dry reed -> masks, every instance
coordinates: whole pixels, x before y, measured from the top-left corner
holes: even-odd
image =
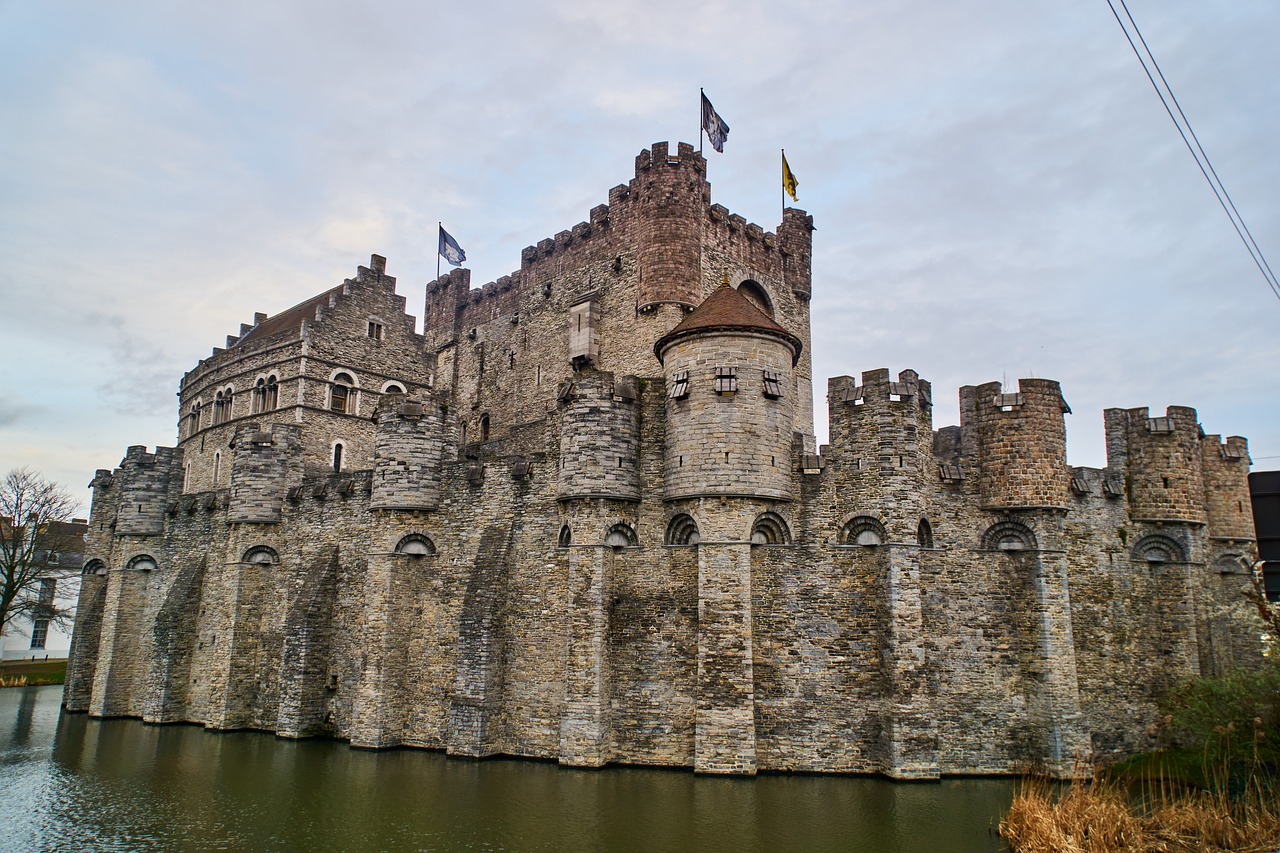
[[[1256,772],[1251,775],[1242,792],[1230,798],[1223,788],[1216,791],[1197,790],[1163,779],[1149,780],[1137,791],[1116,780],[1099,777],[1090,782],[1060,788],[1042,780],[1031,780],[1020,790],[999,829],[1014,853],[1181,853],[1185,851],[1229,851],[1233,853],[1276,853],[1280,848],[1280,785]]]

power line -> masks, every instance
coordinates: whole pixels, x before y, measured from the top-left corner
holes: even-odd
[[[1148,78],[1201,172],[1207,181],[1231,223],[1274,295],[1280,300],[1280,284],[1226,190],[1169,85],[1124,1],[1119,0],[1126,16],[1156,72],[1168,93],[1168,98],[1157,82],[1143,55],[1117,11],[1113,0],[1106,0]],[[1181,124],[1169,104],[1171,100],[1182,119]]]

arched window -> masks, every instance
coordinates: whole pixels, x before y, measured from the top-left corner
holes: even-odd
[[[332,468],[334,472],[342,472],[344,447],[343,443],[339,441],[334,443],[333,447],[332,462]]]
[[[927,518],[921,518],[917,528],[917,542],[920,548],[932,549],[934,545],[933,533],[931,525]]]
[[[871,516],[857,516],[849,521],[842,530],[839,543],[846,545],[857,545],[869,547],[874,547],[884,544],[887,539],[885,528],[881,522]]]
[[[1156,534],[1152,534],[1143,537],[1136,542],[1131,554],[1131,559],[1151,564],[1170,563],[1180,563],[1186,561],[1185,552],[1182,545],[1175,540],[1167,536]]]
[[[223,423],[227,417],[227,409],[223,391],[219,390],[215,395],[214,403],[213,424],[217,425]]]
[[[1030,529],[1021,523],[1010,521],[1002,521],[992,525],[984,534],[982,538],[982,547],[987,550],[1010,551],[1036,550],[1037,546],[1035,535]]]
[[[572,534],[571,529],[568,524],[563,524],[560,530],[558,541],[558,546],[562,548],[570,546],[572,542]]]
[[[774,313],[771,301],[766,291],[758,282],[749,279],[743,281],[737,288],[739,293],[768,316],[773,317]]]
[[[418,557],[436,554],[436,548],[431,539],[422,534],[413,533],[405,536],[398,542],[395,548],[396,553]]]
[[[133,556],[124,567],[129,571],[150,572],[156,570],[157,564],[152,556],[144,554]]]
[[[259,377],[255,384],[252,401],[252,413],[258,413],[269,412],[275,410],[278,404],[278,381],[276,376],[273,374],[267,377]]]
[[[382,391],[383,394],[395,394],[402,395],[406,393],[404,387],[398,383],[390,382],[385,385]]]
[[[790,544],[790,535],[788,526],[785,520],[776,513],[766,512],[757,517],[752,527],[751,540],[752,545],[783,545]]]
[[[106,565],[102,560],[94,558],[86,562],[82,570],[82,575],[86,576],[95,575],[104,575],[108,572]]]
[[[241,563],[265,566],[278,564],[279,560],[277,552],[268,546],[259,545],[249,548],[242,557]]]
[[[202,401],[198,399],[192,405],[189,412],[189,428],[188,435],[194,435],[201,427],[200,421],[202,405]]]
[[[604,541],[605,545],[616,549],[638,545],[638,539],[633,528],[624,523],[613,524],[606,535]]]
[[[330,387],[330,394],[329,409],[334,412],[345,414],[355,414],[356,410],[355,401],[355,379],[347,372],[338,372],[333,376]]]
[[[490,418],[487,413],[480,416],[479,423],[480,441],[485,442],[489,440],[490,434]]]
[[[700,540],[700,534],[695,520],[687,514],[681,513],[672,518],[667,528],[664,544],[674,546],[690,546],[698,544]]]
[[[220,462],[221,460],[220,451],[215,451],[214,456],[213,476],[214,486],[216,487],[220,472]]]

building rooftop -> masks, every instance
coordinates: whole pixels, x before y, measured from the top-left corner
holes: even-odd
[[[674,341],[693,334],[715,331],[754,331],[778,337],[790,344],[793,350],[793,365],[799,357],[803,346],[801,341],[777,323],[733,287],[726,285],[718,288],[675,327],[655,344],[654,351],[661,363],[664,350]]]

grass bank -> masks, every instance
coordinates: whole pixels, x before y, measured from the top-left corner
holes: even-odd
[[[19,661],[0,664],[0,687],[36,686],[64,684],[66,675],[67,661],[64,659],[44,661]]]

